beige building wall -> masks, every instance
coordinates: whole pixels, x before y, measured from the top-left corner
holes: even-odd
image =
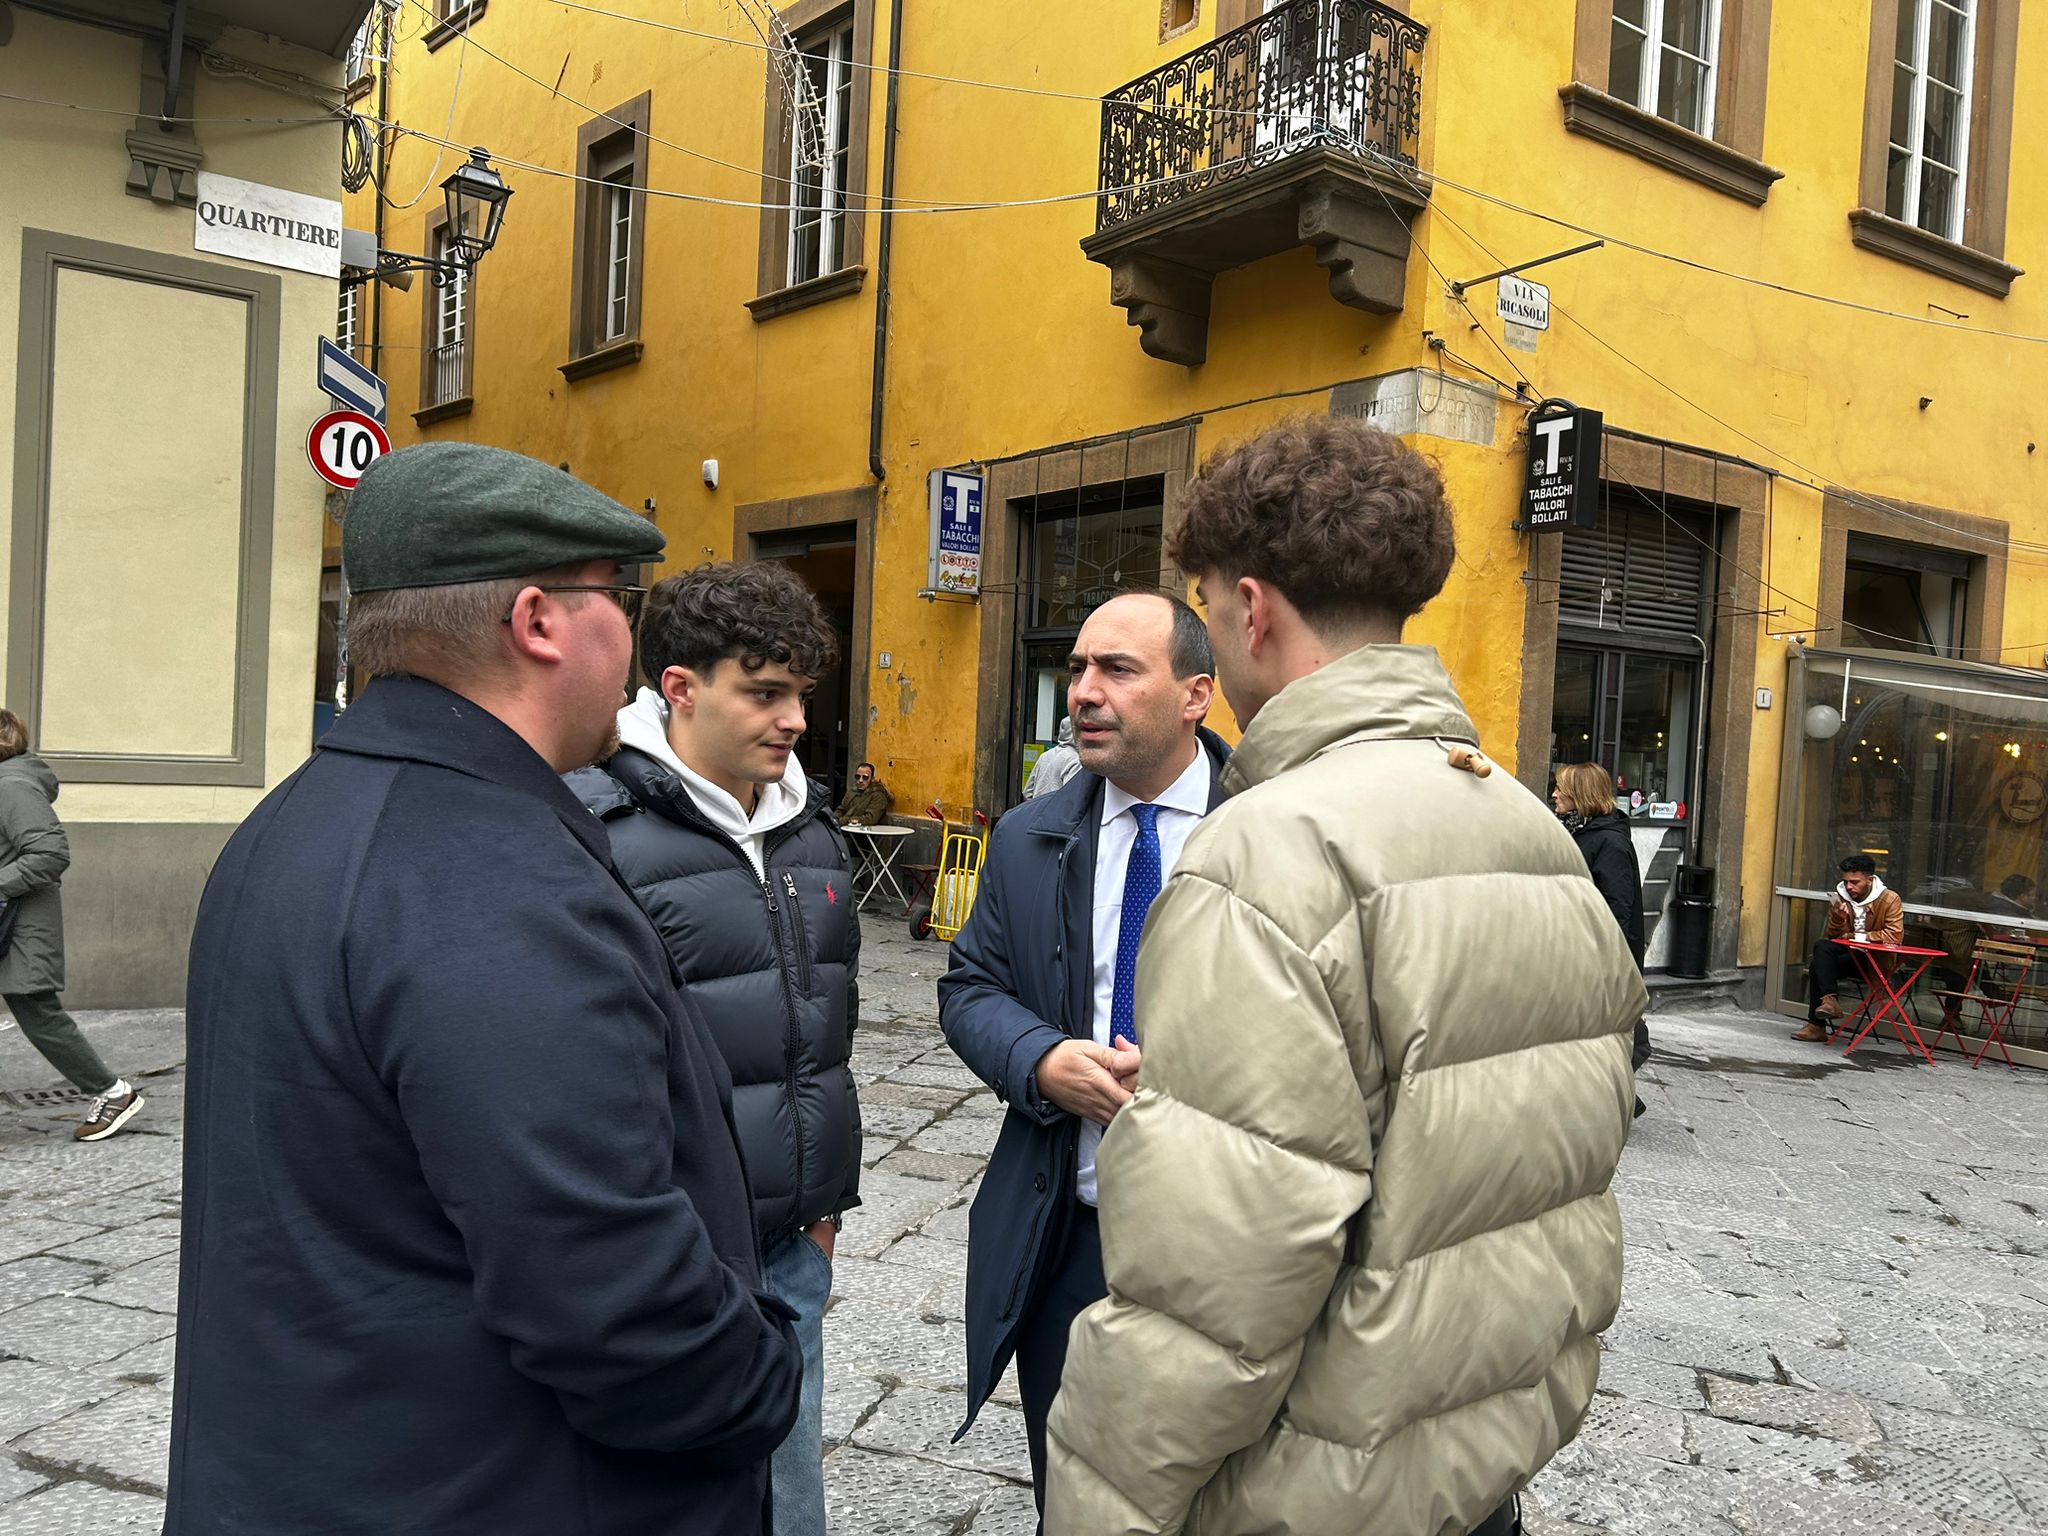
[[[75,860],[65,888],[73,1004],[137,1005],[181,1002],[190,913],[211,862],[234,824],[309,753],[325,489],[304,459],[303,433],[328,404],[313,383],[316,340],[335,320],[334,281],[194,251],[192,209],[127,195],[128,135],[142,88],[144,42],[16,8],[11,39],[0,50],[0,91],[73,106],[0,100],[0,411],[0,678],[16,708],[30,669],[40,681],[38,739],[65,783],[58,809],[71,833]],[[247,79],[198,72],[190,108],[205,170],[320,196],[339,196],[339,129],[311,103]],[[339,89],[340,63],[248,33],[227,32],[216,50]],[[24,375],[23,297],[46,279],[33,270],[53,241],[67,250],[90,241],[95,260],[54,270],[54,299],[32,316]],[[26,412],[40,417],[41,464],[18,464]]]

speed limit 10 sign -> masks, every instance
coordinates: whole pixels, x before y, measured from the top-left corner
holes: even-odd
[[[311,428],[307,441],[307,453],[316,472],[331,485],[341,489],[353,489],[366,469],[392,448],[384,428],[368,416],[354,411],[333,411],[321,417]]]

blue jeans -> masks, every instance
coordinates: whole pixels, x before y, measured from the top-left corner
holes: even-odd
[[[789,1435],[772,1456],[773,1536],[827,1536],[822,1470],[822,1402],[823,1394],[822,1323],[831,1288],[831,1262],[812,1239],[800,1232],[774,1245],[764,1256],[766,1288],[798,1313],[795,1325],[803,1356],[803,1379],[798,1417]]]

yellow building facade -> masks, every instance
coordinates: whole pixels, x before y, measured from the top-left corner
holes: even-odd
[[[55,770],[73,858],[64,883],[71,1004],[78,1006],[182,1006],[191,920],[210,867],[234,827],[310,750],[325,503],[302,443],[326,403],[315,383],[315,351],[335,320],[335,262],[322,276],[296,248],[339,239],[343,59],[368,0],[227,1],[211,6],[52,2],[0,8],[0,523],[0,678],[36,749]],[[291,211],[291,234],[222,235],[256,208]]]
[[[1488,749],[1540,794],[1555,763],[1593,756],[1618,771],[1659,905],[1680,863],[1713,871],[1706,971],[1753,1000],[1791,996],[1829,840],[1871,841],[1876,789],[1797,847],[1788,757],[1847,745],[1803,726],[1816,652],[1894,650],[1978,678],[1981,692],[2027,700],[2048,658],[2048,518],[2041,509],[2048,312],[2048,187],[2010,169],[2047,129],[2048,38],[2009,0],[1864,0],[1823,8],[1760,0],[1552,0],[1512,7],[1332,0],[1050,0],[1024,9],[911,0],[505,6],[402,0],[358,107],[388,119],[379,182],[347,215],[392,251],[434,252],[441,177],[479,144],[516,189],[500,240],[464,285],[371,286],[357,312],[358,352],[392,383],[394,437],[488,440],[561,464],[660,521],[674,571],[711,557],[791,559],[841,618],[849,656],[813,726],[814,773],[872,759],[904,814],[935,800],[1003,810],[1058,718],[1064,648],[1088,606],[1121,584],[1179,584],[1160,551],[1179,489],[1209,453],[1293,412],[1349,411],[1407,436],[1441,463],[1456,509],[1460,554],[1448,588],[1412,628],[1444,654]],[[1586,527],[1522,527],[1532,410],[1546,399],[1602,412],[1607,431]],[[980,594],[933,592],[933,471],[982,476]],[[1921,768],[1902,739],[1894,811],[1933,825],[1981,767]],[[1921,827],[1913,856],[1987,888],[2018,865],[2011,838],[1936,850]],[[1546,295],[1490,275],[1598,242],[1518,275]],[[1831,756],[1808,786],[1847,774]]]

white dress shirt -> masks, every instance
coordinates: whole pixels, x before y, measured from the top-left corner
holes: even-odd
[[[1097,1044],[1109,1046],[1114,985],[1126,871],[1138,827],[1129,809],[1139,801],[1112,783],[1105,784],[1093,884],[1093,1035]],[[1160,846],[1162,888],[1174,869],[1188,839],[1208,809],[1213,774],[1209,754],[1198,742],[1193,762],[1153,803],[1160,809],[1155,823]],[[1081,1127],[1076,1185],[1078,1199],[1092,1206],[1097,1200],[1095,1161],[1104,1128],[1085,1119]]]

